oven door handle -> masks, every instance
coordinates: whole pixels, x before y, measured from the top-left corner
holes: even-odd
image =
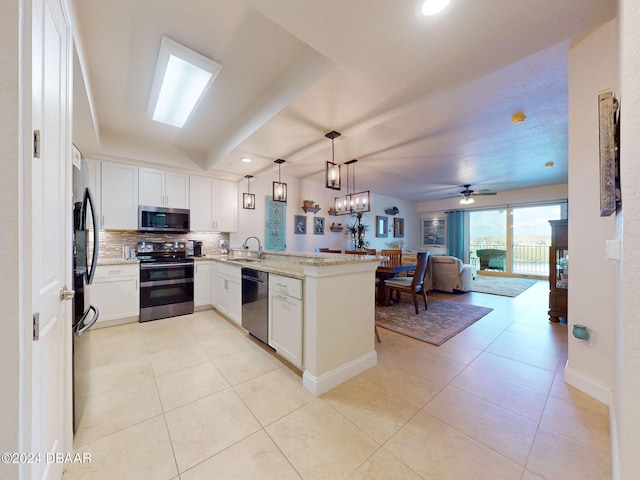
[[[140,285],[141,288],[162,286],[173,285],[185,284],[194,282],[193,278],[181,278],[183,279],[163,280],[153,281],[141,282]]]
[[[140,268],[145,270],[149,269],[160,268],[167,268],[187,266],[194,266],[193,262],[177,263],[173,262],[175,263],[158,263],[140,264]]]

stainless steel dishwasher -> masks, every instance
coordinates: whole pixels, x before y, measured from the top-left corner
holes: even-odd
[[[242,327],[249,331],[249,333],[268,345],[268,273],[248,268],[242,268]]]

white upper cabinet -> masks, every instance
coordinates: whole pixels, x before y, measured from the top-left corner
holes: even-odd
[[[212,209],[213,203],[213,179],[205,177],[191,176],[190,179],[190,210],[190,226],[192,231],[213,231],[213,213]]]
[[[237,230],[237,183],[207,177],[195,176],[190,176],[191,231],[208,231],[233,232]]]
[[[237,184],[233,182],[221,180],[215,180],[214,186],[213,207],[213,217],[216,230],[223,232],[233,232],[237,231],[237,220],[238,214],[237,203]]]
[[[140,167],[139,172],[139,204],[143,205],[174,208],[189,209],[189,177],[187,174],[144,167]]]
[[[103,161],[101,168],[101,225],[103,229],[124,230],[138,230],[137,216],[138,204],[138,167],[131,165]]]

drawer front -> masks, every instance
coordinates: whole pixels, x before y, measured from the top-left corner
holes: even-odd
[[[302,299],[302,280],[294,278],[282,276],[274,274],[270,274],[269,281],[269,289],[276,292],[291,296],[298,299]]]
[[[139,275],[139,264],[127,264],[125,265],[100,265],[96,268],[95,279],[100,279],[137,276]]]
[[[230,265],[222,262],[218,262],[216,266],[217,272],[219,274],[225,275],[235,279],[236,278],[239,280],[241,276],[241,268],[238,266]]]

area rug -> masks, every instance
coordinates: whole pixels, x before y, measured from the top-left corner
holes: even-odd
[[[522,278],[502,277],[482,275],[476,275],[476,278],[472,282],[472,286],[471,290],[474,292],[485,293],[511,297],[515,297],[536,283],[536,280],[526,279]]]
[[[402,303],[387,307],[376,307],[376,322],[378,326],[438,346],[442,344],[475,322],[489,313],[493,309],[456,302],[446,301],[429,301],[429,306],[427,310],[423,310],[424,304],[419,302],[419,313],[415,315],[415,308],[412,302],[406,300]]]

